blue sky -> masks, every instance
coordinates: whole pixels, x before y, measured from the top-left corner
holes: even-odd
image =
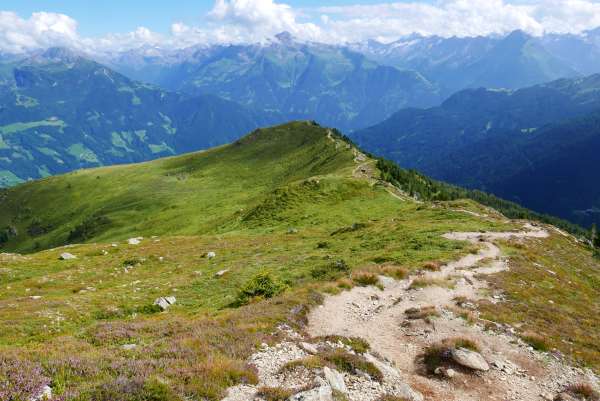
[[[191,25],[195,25],[201,23],[214,4],[214,0],[83,0],[1,0],[0,9],[7,11],[14,11],[22,17],[27,17],[34,12],[42,11],[66,14],[78,21],[80,34],[88,36],[97,36],[117,32],[129,32],[140,26],[144,26],[156,32],[168,33],[172,23],[181,22]],[[283,2],[295,8],[313,8],[325,6],[340,6],[354,4],[373,4],[399,2],[397,0],[286,0]],[[428,2],[416,0],[422,3]]]

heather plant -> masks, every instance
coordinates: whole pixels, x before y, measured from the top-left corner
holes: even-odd
[[[41,366],[32,362],[17,358],[0,355],[0,400],[5,401],[28,401],[40,395],[43,391],[44,387],[50,383],[50,379],[44,375]]]

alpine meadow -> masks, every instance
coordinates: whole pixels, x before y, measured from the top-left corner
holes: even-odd
[[[0,401],[600,401],[600,194],[597,183],[600,145],[600,5],[594,0],[449,0],[441,2],[414,0],[230,0],[154,2],[78,1],[7,0],[0,7]]]

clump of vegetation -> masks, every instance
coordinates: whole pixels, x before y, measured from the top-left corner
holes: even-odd
[[[341,343],[351,348],[354,352],[359,353],[363,353],[367,352],[370,348],[369,343],[365,340],[359,337],[349,337],[334,335],[329,335],[327,336],[318,337],[317,340],[327,341],[333,343]]]
[[[36,237],[47,233],[51,230],[51,226],[46,224],[43,224],[41,220],[38,218],[34,218],[31,222],[27,228],[27,232],[30,237]]]
[[[366,228],[366,224],[362,223],[354,223],[350,226],[341,228],[331,233],[331,236],[333,236],[344,233],[353,232]]]
[[[122,263],[122,264],[124,267],[129,266],[136,266],[143,263],[144,260],[142,259],[137,258],[133,257],[135,258],[131,258],[125,259]]]
[[[565,389],[565,393],[576,398],[577,400],[586,401],[600,401],[600,395],[590,384],[584,383],[579,383],[570,385]],[[560,401],[566,400],[566,397],[563,397],[561,393],[555,400]]]
[[[154,378],[135,377],[131,378],[121,376],[106,384],[99,386],[93,390],[89,397],[90,401],[111,401],[115,400],[126,401],[180,401],[181,399],[169,385],[162,381]]]
[[[379,279],[377,274],[369,272],[356,272],[358,273],[354,274],[352,278],[355,283],[360,286],[372,286],[370,285],[377,286],[379,283]]]
[[[521,337],[524,341],[536,350],[545,352],[549,351],[550,347],[546,341],[544,337],[536,333],[530,332],[529,331],[524,333]]]
[[[328,264],[314,267],[311,271],[311,276],[316,279],[324,280],[326,279],[330,280],[334,280],[338,278],[343,275],[347,275],[350,271],[350,268],[347,263],[343,259],[339,259]]]
[[[377,381],[383,381],[383,373],[373,364],[360,355],[352,354],[339,349],[336,350],[331,351],[322,355],[322,358],[333,365],[339,370],[347,372],[351,374],[356,374],[360,371],[367,373],[372,378]]]
[[[330,244],[329,243],[325,241],[320,241],[322,242],[317,243],[317,249],[324,249],[329,248]]]
[[[393,278],[397,280],[402,280],[408,277],[409,273],[408,269],[404,267],[400,266],[384,266],[381,271],[385,275]]]
[[[253,277],[242,287],[238,293],[235,304],[238,305],[242,305],[246,304],[251,300],[255,298],[271,298],[283,292],[288,286],[273,277],[269,272],[264,271],[258,273]]]
[[[416,289],[423,288],[431,286],[436,286],[446,288],[454,288],[454,283],[451,278],[443,279],[421,277],[413,280],[408,289]]]
[[[10,225],[1,230],[0,231],[0,244],[3,244],[9,241],[18,235],[18,231],[16,227]]]
[[[439,317],[440,315],[435,306],[426,306],[419,308],[410,308],[405,311],[405,313],[408,319],[413,320],[424,319],[428,319],[432,317]]]
[[[285,364],[280,368],[280,372],[292,371],[299,367],[303,367],[310,370],[321,368],[326,364],[320,357],[316,356],[310,356],[305,358],[291,361]]]
[[[426,263],[425,263],[422,268],[424,270],[435,272],[441,271],[442,263],[438,261],[431,261]]]
[[[409,399],[401,397],[395,396],[396,395],[384,394],[386,395],[382,395],[377,401],[409,401]]]
[[[28,361],[3,355],[0,355],[0,400],[7,401],[23,401],[32,399],[39,396],[42,392],[43,388],[50,383],[50,379],[44,376],[41,366]]]
[[[71,230],[68,237],[68,242],[83,242],[95,236],[111,225],[111,221],[108,217],[101,215],[97,216],[92,216],[87,218],[81,223]]]
[[[591,243],[593,256],[597,258],[600,258],[600,235],[598,235],[597,229],[595,223],[592,227],[591,232]]]
[[[258,389],[256,395],[261,397],[267,401],[285,401],[293,395],[293,391],[279,387],[262,387]]]

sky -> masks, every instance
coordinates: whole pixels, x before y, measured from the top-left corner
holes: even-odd
[[[56,45],[62,45],[94,52],[107,52],[125,50],[146,45],[167,48],[178,48],[201,44],[253,42],[262,41],[282,31],[288,31],[300,39],[331,43],[364,41],[370,39],[388,42],[413,33],[444,36],[468,36],[504,34],[516,29],[521,29],[535,35],[547,33],[579,33],[600,26],[600,0],[1,0],[0,5],[0,52],[18,53]]]

